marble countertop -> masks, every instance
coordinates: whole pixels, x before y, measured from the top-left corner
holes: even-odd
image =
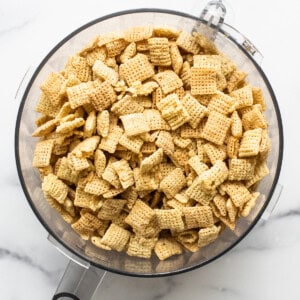
[[[278,203],[267,222],[260,222],[240,244],[220,259],[200,269],[173,277],[153,279],[140,279],[108,274],[93,299],[143,299],[147,300],[162,299],[212,299],[279,300],[284,299],[295,300],[300,298],[299,270],[300,266],[300,195],[298,171],[300,167],[299,153],[300,141],[298,131],[300,127],[299,108],[299,93],[300,45],[298,39],[300,24],[300,3],[296,0],[285,1],[227,0],[228,14],[227,22],[236,27],[254,42],[264,55],[263,67],[276,93],[284,122],[285,148],[283,167],[279,181],[284,187]],[[92,0],[76,1],[0,0],[0,93],[1,109],[0,126],[1,130],[0,181],[1,200],[0,219],[0,299],[11,300],[32,300],[51,299],[66,266],[68,260],[47,241],[47,233],[37,219],[27,203],[19,182],[14,159],[14,131],[19,101],[15,96],[19,85],[27,69],[42,59],[53,46],[65,36],[79,26],[96,18],[116,11],[139,7],[151,7],[166,8],[195,14],[201,11],[204,1],[189,0],[181,1],[154,0],[100,1]]]

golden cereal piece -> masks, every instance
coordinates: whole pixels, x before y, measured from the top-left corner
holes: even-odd
[[[121,120],[123,124],[125,132],[128,137],[139,135],[143,133],[149,132],[150,130],[149,126],[142,113],[134,113],[132,114],[124,115],[120,117]]]
[[[42,188],[43,192],[54,198],[57,201],[62,204],[65,200],[67,196],[68,191],[68,187],[67,186],[62,180],[58,179],[56,175],[52,174],[48,174],[50,175],[45,176],[42,184]]]
[[[210,207],[208,206],[197,206],[195,207],[184,207],[183,210],[184,218],[185,216],[185,221],[186,229],[191,229],[195,228],[208,227],[213,225],[214,224],[212,211]]]
[[[98,81],[94,81],[93,84],[93,88],[92,88],[88,91],[88,95],[90,99],[90,101],[96,110],[101,112],[102,111],[106,109],[117,100],[117,97],[115,92],[111,84],[107,81],[102,82],[102,83]]]
[[[231,124],[231,119],[217,112],[213,111],[209,113],[209,115],[206,123],[202,132],[201,137],[209,141],[218,145],[222,145],[223,144],[228,130]]]
[[[58,106],[60,103],[62,98],[61,97],[61,91],[63,84],[64,86],[65,79],[61,74],[52,72],[48,76],[46,80],[44,81],[40,87],[44,94],[53,106]]]
[[[217,80],[216,73],[215,71],[203,69],[195,67],[191,67],[191,79],[190,77],[191,93],[193,95],[200,95],[215,94],[217,91]]]
[[[150,54],[150,60],[153,65],[162,66],[170,66],[171,64],[171,59],[169,47],[169,42],[167,38],[163,37],[154,37],[148,39],[148,46]]]
[[[168,94],[179,88],[183,86],[183,82],[182,81],[174,71],[170,70],[165,70],[167,71],[160,72],[153,76],[154,80],[158,83],[162,90],[163,94]]]
[[[198,54],[200,51],[200,45],[199,45],[194,37],[184,31],[181,31],[176,41],[176,44],[181,48],[187,52],[189,52],[193,54]]]
[[[44,140],[46,141],[41,141],[37,143],[34,153],[32,166],[36,168],[46,167],[50,165],[50,162],[52,150],[54,145],[54,141],[52,140]]]
[[[183,105],[186,109],[190,117],[189,124],[190,124],[192,128],[196,129],[198,126],[201,120],[202,119],[208,115],[208,109],[204,106],[199,103],[194,97],[189,94],[186,94],[181,101]]]
[[[182,231],[184,228],[184,223],[182,219],[182,214],[180,210],[174,209],[168,209],[164,210],[160,209],[154,209],[158,221],[158,225],[161,230],[166,229],[168,229],[176,231]]]
[[[217,92],[216,94],[212,96],[210,101],[209,102],[207,107],[209,111],[215,111],[225,115],[229,114],[230,110],[234,104],[234,99],[228,95],[225,94],[221,92]]]
[[[262,136],[262,131],[261,127],[256,129],[250,130],[244,132],[243,135],[239,149],[238,153],[239,157],[243,158],[244,157],[249,157],[256,156],[259,152],[260,144]]]
[[[120,65],[119,70],[120,78],[125,80],[130,87],[134,82],[138,81],[142,82],[147,79],[151,77],[155,74],[153,67],[149,61],[147,56],[143,54],[138,54],[132,58],[127,60],[125,63]]]
[[[155,245],[154,250],[155,253],[159,259],[163,261],[164,260],[172,256],[182,254],[182,249],[180,245],[175,239],[171,238],[160,238]]]
[[[128,245],[127,254],[130,256],[132,256],[144,258],[150,258],[152,254],[152,251],[157,241],[157,238],[146,238],[142,236],[134,235],[130,237],[130,240]]]
[[[198,246],[201,247],[203,247],[211,243],[215,240],[216,240],[221,230],[221,228],[222,227],[213,225],[213,226],[206,228],[200,229],[199,232]]]

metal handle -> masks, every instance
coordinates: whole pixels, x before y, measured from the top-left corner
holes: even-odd
[[[106,271],[92,266],[87,262],[83,260],[76,256],[64,247],[58,242],[49,234],[48,239],[63,255],[69,258],[69,262],[67,267],[61,279],[54,296],[53,296],[52,300],[62,299],[67,300],[67,299],[82,300],[91,300],[95,292],[100,285],[106,273]]]
[[[68,265],[53,297],[52,300],[65,300],[69,299],[80,300],[88,300],[92,299],[93,295],[100,285],[106,273],[106,271],[93,267],[92,266],[88,269],[85,268],[70,260]]]

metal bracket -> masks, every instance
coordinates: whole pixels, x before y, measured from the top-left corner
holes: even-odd
[[[226,8],[222,2],[222,0],[215,0],[208,2],[208,3],[203,10],[200,16],[201,21],[206,24],[205,32],[205,36],[206,36],[212,40],[216,38],[217,33],[219,29],[223,23],[226,15]],[[197,30],[199,32],[200,30],[200,33],[204,33],[202,28],[201,27],[201,23],[199,27]]]

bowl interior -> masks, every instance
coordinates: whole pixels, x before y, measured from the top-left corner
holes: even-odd
[[[239,218],[235,231],[224,230],[221,235],[215,242],[195,253],[186,253],[161,262],[156,259],[146,260],[128,256],[122,253],[105,251],[95,247],[89,242],[83,241],[59,215],[45,202],[41,189],[41,183],[38,173],[32,166],[33,153],[37,140],[30,136],[36,127],[34,121],[37,115],[34,110],[40,94],[39,86],[51,71],[61,71],[69,57],[88,43],[98,34],[114,31],[123,30],[130,27],[149,24],[170,26],[191,32],[195,25],[196,19],[190,16],[176,12],[153,10],[141,10],[120,13],[99,19],[84,26],[66,38],[54,48],[38,67],[29,84],[23,98],[19,112],[16,130],[16,159],[21,182],[27,198],[40,221],[50,233],[64,246],[77,255],[94,265],[114,272],[137,276],[158,276],[174,274],[192,269],[203,265],[222,255],[236,244],[247,234],[257,221],[264,210],[271,197],[279,175],[282,156],[282,132],[280,116],[275,97],[266,77],[260,68],[242,48],[227,36],[219,32],[215,42],[220,50],[237,63],[238,67],[247,73],[249,82],[254,86],[258,86],[263,90],[267,107],[266,113],[269,124],[269,130],[272,143],[272,149],[268,159],[268,166],[271,173],[258,185],[258,190],[261,194],[255,207],[247,218]]]

